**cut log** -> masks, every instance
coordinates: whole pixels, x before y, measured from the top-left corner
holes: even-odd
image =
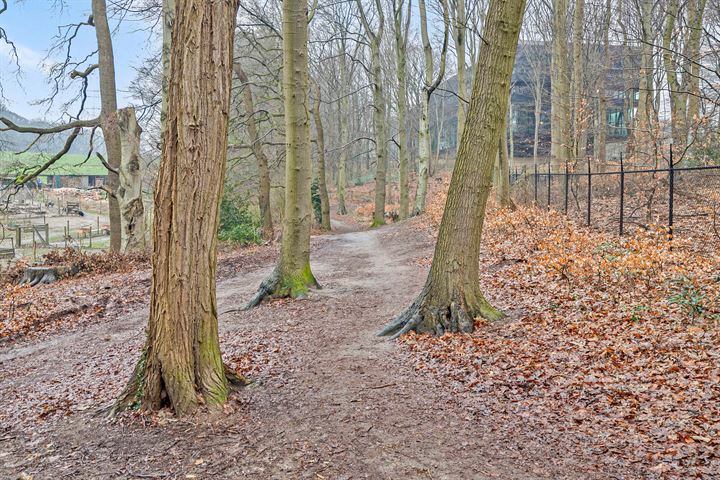
[[[64,277],[74,275],[77,271],[78,268],[64,265],[58,266],[38,266],[28,267],[25,271],[19,283],[21,285],[27,284],[33,287],[39,284],[48,284],[53,283]]]

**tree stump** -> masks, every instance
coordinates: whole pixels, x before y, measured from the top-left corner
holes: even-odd
[[[76,269],[74,267],[63,265],[58,266],[38,266],[28,267],[25,271],[19,283],[21,285],[27,284],[33,287],[40,284],[48,284],[53,283],[64,277],[72,275],[76,273]]]

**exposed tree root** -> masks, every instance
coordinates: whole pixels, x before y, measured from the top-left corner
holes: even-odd
[[[146,351],[144,351],[128,384],[120,396],[107,412],[108,418],[113,418],[124,411],[131,410],[138,410],[151,411],[163,408],[172,408],[166,388],[162,378],[148,380],[146,361]],[[225,363],[223,367],[228,386],[230,391],[236,391],[252,383],[249,379],[240,374]],[[160,385],[159,389],[155,388],[150,390],[158,390],[158,394],[152,394],[153,398],[149,398],[146,394],[148,390],[147,381],[159,381]],[[198,398],[202,398],[202,393],[197,391]]]
[[[490,320],[499,320],[505,315],[490,305],[479,293],[473,294],[476,299],[470,306],[462,292],[457,291],[448,299],[441,300],[432,295],[430,289],[427,285],[413,303],[401,314],[386,325],[377,335],[382,336],[389,336],[392,340],[410,331],[414,331],[418,333],[427,333],[440,336],[446,333],[471,333],[474,329],[474,318],[481,317]]]
[[[280,265],[275,269],[271,275],[262,282],[257,292],[244,309],[246,310],[251,309],[259,305],[265,298],[304,298],[307,294],[310,288],[322,289],[322,288],[315,278],[310,269],[309,263],[299,274],[294,275],[290,274],[283,274]]]

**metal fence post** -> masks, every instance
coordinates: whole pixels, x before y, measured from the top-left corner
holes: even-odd
[[[548,162],[548,172],[547,177],[548,175],[547,190],[547,207],[548,211],[550,209],[551,201],[551,178],[552,180],[551,171],[551,164],[552,163]]]
[[[624,201],[625,179],[623,156],[622,151],[620,154],[620,196],[619,231],[619,235],[622,236],[624,232]]]
[[[535,204],[537,207],[538,201],[538,168],[537,161],[534,166],[534,198]]]
[[[674,145],[670,144],[669,169],[669,194],[668,217],[668,229],[669,239],[671,240],[673,236],[673,224],[674,202],[674,169],[673,150],[673,146]]]
[[[590,226],[591,224],[591,211],[592,189],[592,179],[591,164],[589,156],[587,161],[588,173],[588,183],[587,206],[587,225]]]
[[[569,183],[569,172],[568,161],[566,161],[565,164],[565,173],[564,178],[565,176],[564,191],[564,212],[566,216],[568,213],[568,205]]]

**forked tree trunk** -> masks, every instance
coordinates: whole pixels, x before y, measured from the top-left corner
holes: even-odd
[[[279,263],[269,278],[262,282],[257,293],[246,308],[256,307],[267,296],[298,298],[305,296],[310,287],[319,287],[310,267],[310,237],[312,222],[311,189],[312,165],[311,167],[308,92],[309,79],[308,72],[307,41],[308,37],[307,16],[308,9],[306,0],[283,0],[283,84],[286,142],[285,212],[283,220],[283,233]]]
[[[318,187],[321,203],[321,225],[324,230],[331,231],[330,211],[329,198],[327,189],[326,176],[324,133],[320,107],[321,103],[321,93],[319,85],[315,83],[315,98],[313,106],[313,116],[316,132],[316,144],[318,153],[317,166],[317,179]]]
[[[257,125],[255,119],[255,110],[252,89],[247,77],[240,63],[234,63],[233,68],[236,75],[243,86],[243,101],[245,112],[245,124],[250,144],[258,166],[259,182],[258,199],[260,214],[262,237],[265,241],[272,241],[274,237],[274,232],[271,209],[270,198],[270,176],[267,157],[260,139],[258,133]]]
[[[414,303],[403,313],[384,328],[379,334],[396,337],[410,330],[441,335],[446,332],[471,332],[474,327],[474,318],[478,316],[492,320],[501,318],[502,314],[488,303],[479,288],[479,254],[486,204],[491,186],[492,174],[500,136],[505,119],[511,75],[515,57],[525,0],[490,0],[483,36],[485,43],[480,51],[467,120],[450,186],[430,272],[425,287]]]
[[[122,225],[122,241],[124,251],[140,250],[146,248],[145,227],[145,212],[142,193],[143,172],[139,154],[141,129],[138,124],[134,107],[129,107],[118,111],[118,124],[120,135],[122,156],[119,172],[120,182],[117,195],[120,206]]]
[[[121,162],[121,144],[117,119],[117,93],[116,86],[113,48],[110,30],[107,19],[106,6],[105,0],[92,0],[92,12],[98,48],[99,82],[101,102],[101,111],[100,118],[107,154],[109,167],[107,187],[110,192],[108,196],[110,231],[110,250],[115,251],[120,251],[122,243],[121,233],[122,229],[120,206],[117,195],[120,182],[117,172]]]
[[[155,214],[153,238],[153,276],[147,341],[134,373],[125,391],[114,407],[113,412],[129,408],[156,410],[168,405],[178,415],[190,414],[202,402],[210,406],[224,403],[228,394],[228,379],[220,353],[215,289],[218,217],[226,164],[228,121],[230,102],[233,37],[238,0],[176,0],[176,19],[172,36],[172,56],[166,128],[162,159],[155,194]]]

